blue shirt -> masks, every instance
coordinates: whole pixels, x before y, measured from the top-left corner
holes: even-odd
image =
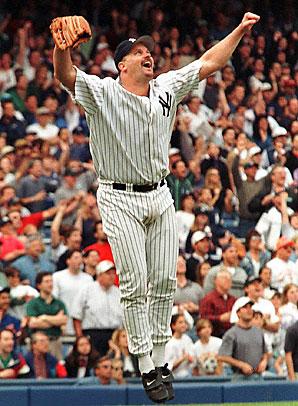
[[[34,258],[28,255],[22,256],[12,263],[12,266],[16,268],[20,271],[21,275],[21,280],[29,279],[31,286],[35,286],[35,279],[38,272],[49,272],[53,273],[56,269],[54,264],[50,261],[48,259],[46,254],[41,254],[38,259],[34,259]]]
[[[20,328],[20,320],[6,313],[0,322],[0,330],[7,328],[7,326],[11,325],[11,324],[13,325],[14,333],[18,332]]]

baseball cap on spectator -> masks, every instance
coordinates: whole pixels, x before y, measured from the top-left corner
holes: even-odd
[[[206,238],[210,239],[209,238],[209,237],[205,232],[201,231],[197,231],[192,235],[191,240],[191,242],[192,246],[193,246],[200,241]]]
[[[266,82],[265,82],[260,86],[260,90],[263,91],[268,91],[272,89],[272,87],[270,83]]]
[[[109,44],[107,43],[99,43],[96,48],[97,51],[99,52],[105,49],[109,48]]]
[[[145,35],[138,38],[139,39],[132,38],[122,41],[117,47],[114,54],[114,60],[116,67],[119,71],[118,65],[127,54],[129,54],[133,46],[140,43],[146,46],[149,51],[152,52],[154,48],[155,44],[153,39],[151,36]]]
[[[1,287],[0,285],[0,294],[5,293],[10,293],[10,288],[8,287]]]
[[[272,132],[272,137],[275,138],[281,136],[287,136],[287,132],[286,128],[279,126],[275,128]]]
[[[295,245],[295,243],[291,240],[284,236],[283,236],[279,238],[276,245],[276,251],[278,251],[280,249],[288,247],[294,247]]]
[[[28,126],[27,126],[25,131],[26,135],[37,135],[37,131],[34,128],[32,124]]]
[[[8,154],[14,152],[15,150],[16,149],[12,146],[10,145],[5,145],[1,150],[0,158],[2,158]]]
[[[249,297],[245,296],[243,297],[239,297],[241,298],[237,299],[233,307],[235,308],[233,310],[235,311],[236,315],[237,313],[240,309],[244,307],[248,304],[254,305],[254,303]],[[233,321],[231,320],[231,322],[235,322]]]
[[[258,166],[255,162],[251,161],[247,161],[249,162],[245,162],[243,166],[245,170],[246,169],[249,169],[253,167],[258,167]]]
[[[84,131],[82,127],[80,126],[78,126],[74,128],[72,132],[73,135],[84,135]]]
[[[36,111],[36,115],[44,115],[51,114],[50,110],[46,107],[43,106],[43,107],[38,108]]]
[[[169,151],[169,157],[172,156],[180,154],[180,150],[177,148],[170,148]]]
[[[96,267],[96,274],[98,275],[106,272],[112,269],[115,269],[115,266],[113,262],[108,260],[102,260]]]
[[[9,223],[11,223],[11,219],[10,221],[9,217],[5,216],[1,218],[0,219],[0,228]]]
[[[209,214],[209,210],[206,208],[202,206],[198,207],[197,206],[194,210],[194,214],[195,216],[200,215],[204,215],[208,216]]]
[[[248,150],[248,155],[249,157],[253,157],[254,155],[261,154],[262,151],[260,147],[256,145],[252,147]]]

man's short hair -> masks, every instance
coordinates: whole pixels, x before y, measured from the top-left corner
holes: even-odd
[[[52,276],[52,273],[50,272],[41,272],[37,273],[35,281],[35,285],[37,286],[42,283],[44,277],[45,278],[47,276]]]

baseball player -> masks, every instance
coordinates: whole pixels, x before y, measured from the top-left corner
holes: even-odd
[[[90,38],[91,33],[89,25],[83,17],[63,17],[54,19],[50,28],[55,42],[54,59],[55,75],[71,93],[75,101],[84,107],[90,131],[90,148],[99,181],[97,199],[105,231],[108,237],[119,274],[121,300],[124,311],[124,321],[128,334],[130,352],[137,355],[144,388],[151,401],[159,403],[173,398],[172,374],[164,363],[165,345],[172,335],[169,327],[176,284],[175,272],[178,253],[178,237],[173,202],[164,178],[168,173],[168,148],[177,107],[181,100],[204,79],[225,65],[243,36],[259,20],[259,16],[249,12],[245,14],[239,26],[200,58],[181,69],[162,74],[153,80],[153,59],[151,54],[154,49],[153,39],[149,36],[125,40],[116,47],[114,58],[119,75],[116,80],[109,78],[101,79],[96,76],[88,75],[71,64],[70,48]]]

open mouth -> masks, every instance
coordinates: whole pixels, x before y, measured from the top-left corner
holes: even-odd
[[[152,67],[152,65],[150,61],[145,61],[142,66],[146,68],[151,69]]]

